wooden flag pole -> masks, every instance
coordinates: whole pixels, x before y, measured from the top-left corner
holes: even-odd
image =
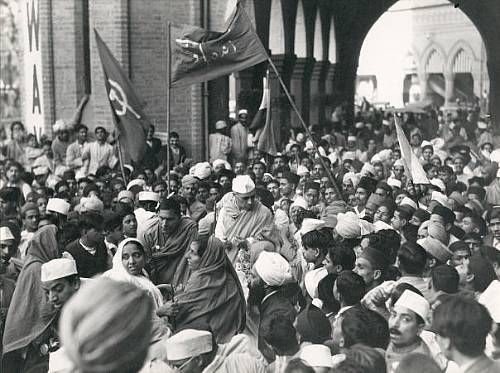
[[[299,111],[288,90],[276,68],[271,58],[267,54],[267,59],[278,79],[280,84],[292,107],[298,117],[300,122],[310,139],[312,143],[319,160],[323,167],[339,198],[343,198],[340,190],[330,169],[326,164],[323,159],[313,138],[311,133],[308,128]]]
[[[125,186],[127,186],[127,182],[128,184],[124,170],[123,158],[122,154],[121,145],[119,138],[119,136],[118,134],[116,145],[117,143],[118,150],[118,154],[120,166],[120,169]]]
[[[170,192],[170,131],[170,110],[171,112],[170,94],[171,86],[170,88],[171,76],[171,22],[169,21],[167,25],[168,54],[167,59],[167,87],[166,104],[167,116],[166,120],[167,134],[167,142],[166,146],[167,150],[166,154],[167,162],[167,194],[171,193]]]

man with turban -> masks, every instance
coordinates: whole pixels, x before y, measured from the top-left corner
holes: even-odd
[[[109,279],[99,278],[85,285],[67,304],[63,310],[60,321],[60,335],[63,348],[72,365],[73,371],[80,373],[87,372],[105,372],[109,373],[138,372],[144,363],[150,345],[152,325],[151,317],[153,305],[149,295],[144,291],[132,284],[124,282],[117,282]]]
[[[199,183],[199,179],[192,175],[187,175],[182,178],[181,182],[182,186],[182,196],[186,199],[188,203],[187,210],[187,215],[197,222],[207,213],[205,204],[202,203],[196,199]]]
[[[293,323],[296,316],[296,310],[292,301],[283,294],[282,289],[293,281],[290,265],[280,254],[273,252],[262,251],[255,262],[250,273],[248,303],[249,307],[257,306],[260,314],[260,320],[258,328],[258,345],[260,350],[269,362],[274,360],[274,353],[270,347],[264,340],[263,336],[267,334],[271,320],[278,314],[284,318],[288,319]]]

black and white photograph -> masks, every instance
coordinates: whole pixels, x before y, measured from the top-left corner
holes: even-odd
[[[0,373],[500,373],[500,0],[0,0]]]

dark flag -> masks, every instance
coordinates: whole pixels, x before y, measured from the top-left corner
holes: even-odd
[[[209,31],[190,25],[179,25],[171,24],[170,29],[170,47],[171,58],[170,86],[181,86],[210,80],[248,68],[266,60],[267,54],[260,40],[254,31],[252,25],[241,5],[238,1],[235,11],[228,21],[226,31],[222,33]]]
[[[275,123],[272,121],[271,114],[269,79],[269,71],[264,79],[262,101],[258,111],[253,120],[251,126],[258,129],[257,132],[261,132],[258,134],[257,149],[260,151],[275,156],[277,153],[275,129]]]
[[[135,93],[132,84],[130,80],[99,35],[96,30],[94,30],[98,49],[103,69],[107,94],[112,111],[115,124],[118,131],[118,138],[123,149],[129,154],[133,161],[140,162],[144,155],[145,151],[147,131],[150,123],[143,112],[144,106]]]

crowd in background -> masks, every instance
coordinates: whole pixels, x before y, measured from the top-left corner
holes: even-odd
[[[277,155],[258,148],[261,131],[253,126],[248,110],[242,107],[232,120],[218,120],[208,139],[209,159],[197,163],[189,157],[177,132],[170,132],[167,145],[155,137],[155,126],[149,127],[143,161],[120,163],[114,138],[103,126],[90,129],[79,121],[87,98],[83,98],[70,121],[58,120],[53,127],[54,137],[38,139],[17,121],[0,134],[0,324],[3,372],[194,372],[365,373],[500,372],[500,281],[500,139],[490,118],[481,118],[476,109],[402,111],[377,109],[367,104],[357,110],[351,123],[343,106],[337,107],[325,124],[290,130]],[[394,122],[398,120],[429,181],[423,185],[415,183],[400,150]]]

